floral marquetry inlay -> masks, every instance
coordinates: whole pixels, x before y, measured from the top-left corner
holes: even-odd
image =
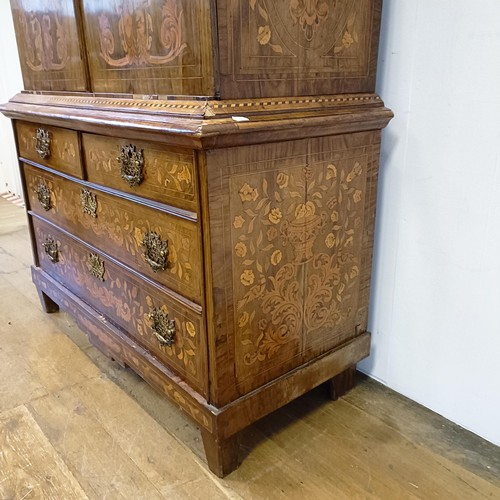
[[[68,35],[60,11],[40,13],[32,12],[28,13],[20,9],[19,14],[19,24],[22,30],[26,43],[25,62],[31,70],[37,72],[49,70],[64,70],[69,60],[68,47]]]
[[[106,14],[99,15],[99,29],[100,55],[110,66],[119,68],[124,67],[148,65],[161,65],[171,62],[181,55],[186,47],[183,38],[182,18],[184,13],[179,7],[177,0],[164,0],[161,12],[161,23],[159,29],[155,29],[156,23],[152,15],[149,2],[134,0],[122,0],[116,2],[115,10],[118,17],[117,30],[119,36],[115,37],[113,22]]]
[[[301,167],[275,170],[260,176],[236,176],[231,179],[231,221],[234,277],[233,284],[235,311],[234,321],[245,365],[268,361],[286,346],[303,349],[315,331],[339,326],[352,317],[356,304],[356,291],[359,286],[360,264],[359,256],[362,242],[366,157],[361,156],[353,159],[338,158]]]

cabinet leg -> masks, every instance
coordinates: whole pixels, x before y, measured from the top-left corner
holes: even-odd
[[[56,303],[47,295],[43,292],[41,290],[37,289],[43,311],[46,313],[53,313],[59,311],[59,307],[57,303]]]
[[[202,428],[201,432],[206,456],[209,467],[212,472],[219,477],[223,477],[235,470],[239,464],[239,438],[238,434],[226,439],[222,440],[217,439],[217,437]]]
[[[354,388],[356,379],[356,365],[354,365],[332,378],[329,382],[330,398],[335,401],[341,397]]]

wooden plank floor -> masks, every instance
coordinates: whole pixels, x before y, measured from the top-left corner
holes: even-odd
[[[29,271],[32,259],[23,209],[0,199],[0,499],[198,499],[345,499],[362,498],[399,499],[500,499],[500,449],[369,379],[360,377],[358,386],[338,402],[328,401],[326,388],[321,387],[262,420],[243,433],[242,450],[245,459],[238,470],[223,480],[216,478],[207,470],[198,429],[171,404],[160,397],[129,370],[122,369],[94,349],[68,316],[63,313],[48,315],[42,313]]]

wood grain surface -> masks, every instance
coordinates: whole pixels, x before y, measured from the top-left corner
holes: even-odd
[[[212,42],[212,16],[216,15],[211,10],[210,3],[204,0],[156,0],[151,2],[113,4],[105,0],[82,0],[92,90],[96,92],[142,94],[215,96],[214,65]]]
[[[59,171],[79,178],[83,178],[79,137],[77,132],[72,130],[33,123],[25,122],[16,122],[17,139],[19,147],[19,154],[21,157],[46,166],[49,166]],[[45,158],[39,155],[35,147],[37,143],[36,138],[38,128],[48,132],[50,138],[49,155]]]
[[[26,164],[25,170],[30,209],[37,214],[62,227],[106,253],[191,300],[200,303],[202,291],[201,251],[198,240],[198,229],[197,224],[145,206],[100,191],[96,188],[90,190],[96,195],[97,205],[96,218],[82,211],[80,198],[82,189],[91,187],[77,183]],[[155,232],[169,243],[169,254],[167,268],[162,271],[155,272],[144,259],[143,237],[149,231]],[[36,193],[36,188],[42,182],[50,190],[52,208],[47,211],[41,206]]]
[[[155,356],[179,374],[194,388],[206,397],[208,385],[205,322],[199,312],[189,308],[186,303],[182,303],[167,291],[147,282],[100,254],[104,269],[103,282],[89,272],[89,255],[96,252],[95,248],[83,245],[52,226],[40,220],[33,220],[40,266],[70,290],[106,316]],[[164,311],[175,324],[175,334],[173,346],[162,346],[152,331],[152,324],[149,315],[155,307]],[[48,239],[54,240],[58,248],[58,261],[55,263],[50,260],[43,246]]]
[[[83,134],[82,139],[87,179],[98,184],[171,205],[194,212],[198,212],[198,195],[197,174],[194,163],[193,151],[176,148],[166,148],[154,143],[115,138],[110,138],[89,134]],[[127,184],[121,176],[119,160],[121,148],[132,144],[137,150],[142,151],[144,178],[140,184],[132,187]]]
[[[83,36],[82,27],[79,21],[79,0],[68,0],[63,2],[56,0],[11,0],[11,4],[25,90],[76,91],[90,90],[88,80],[86,56],[83,44]]]

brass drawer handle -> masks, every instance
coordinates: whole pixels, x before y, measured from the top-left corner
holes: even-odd
[[[80,199],[82,212],[91,216],[95,219],[97,216],[97,199],[95,194],[88,190],[81,188]]]
[[[147,232],[144,236],[142,243],[144,249],[144,258],[154,272],[162,271],[166,269],[167,265],[167,261],[169,254],[169,246],[168,241],[162,241],[161,237],[155,232]]]
[[[141,148],[139,151],[135,145],[129,144],[131,145],[121,146],[120,155],[117,159],[119,163],[121,176],[124,181],[132,187],[137,186],[143,181],[144,175],[144,162],[143,151]]]
[[[42,246],[49,259],[52,263],[57,263],[59,260],[59,251],[57,242],[52,238],[48,236],[43,244],[42,242]]]
[[[42,159],[46,159],[50,157],[51,153],[51,133],[45,129],[39,127],[36,131],[35,140],[35,149],[37,153]]]
[[[99,280],[104,282],[105,267],[103,262],[98,255],[94,253],[90,253],[88,257],[87,263],[87,267],[90,274]]]
[[[148,316],[151,321],[151,327],[153,335],[155,336],[161,345],[172,346],[175,340],[176,329],[174,320],[170,319],[168,314],[159,308],[154,307]]]
[[[52,208],[51,197],[51,193],[50,189],[44,181],[40,181],[36,187],[34,191],[36,193],[38,200],[43,208],[47,211]]]

